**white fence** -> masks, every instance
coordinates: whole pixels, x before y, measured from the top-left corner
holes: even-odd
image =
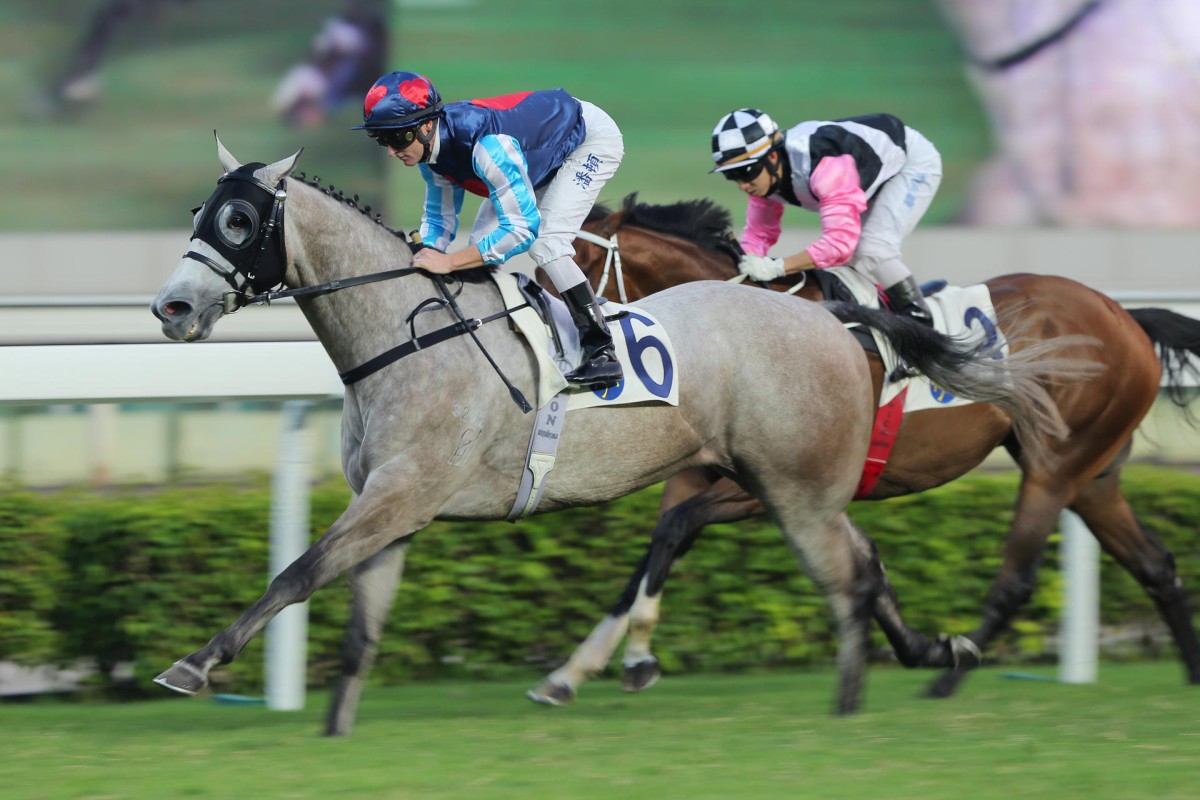
[[[272,578],[303,552],[308,543],[309,440],[303,421],[309,403],[342,395],[343,387],[323,348],[316,342],[242,343],[170,344],[72,345],[0,347],[0,404],[15,405],[72,403],[107,404],[122,402],[237,399],[286,400],[272,491],[270,538],[270,574]],[[274,710],[299,710],[304,705],[307,604],[296,604],[281,612],[267,627],[266,702]]]
[[[340,397],[344,389],[322,347],[315,341],[285,342],[212,342],[200,344],[75,344],[0,346],[0,405],[87,404],[158,401],[239,399],[286,400],[273,484],[270,574],[277,574],[307,547],[309,443],[304,421],[310,402]],[[1066,575],[1066,607],[1060,656],[1060,680],[1071,682],[1095,681],[1098,646],[1098,548],[1094,539],[1075,515],[1065,511],[1060,524],[1064,534],[1063,559]],[[267,701],[270,707],[284,711],[304,706],[304,658],[307,616],[305,604],[288,609],[268,626]],[[1166,305],[1175,307],[1200,300],[1200,293],[1140,294],[1123,298],[1131,305]],[[146,315],[147,300],[127,303]]]

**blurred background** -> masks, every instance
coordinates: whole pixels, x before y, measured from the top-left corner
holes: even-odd
[[[383,70],[402,68],[424,72],[452,100],[558,85],[607,109],[623,128],[627,156],[601,201],[614,206],[629,192],[652,204],[707,197],[729,209],[740,229],[745,199],[733,186],[708,173],[710,128],[729,109],[746,105],[766,109],[784,128],[803,120],[890,111],[924,133],[942,151],[945,175],[938,196],[905,250],[917,277],[966,284],[1016,270],[1064,274],[1133,303],[1157,303],[1190,313],[1200,218],[1200,6],[1181,0],[1044,0],[851,0],[831,6],[811,0],[766,0],[738,10],[706,0],[588,2],[583,0],[264,0],[10,0],[0,11],[0,168],[6,190],[0,194],[0,345],[162,341],[146,305],[184,250],[192,210],[210,192],[218,170],[212,132],[242,161],[273,161],[304,148],[299,168],[380,211],[394,229],[417,227],[424,190],[417,171],[403,169],[351,126],[360,122],[362,93]],[[92,470],[80,409],[55,408],[68,417],[46,425],[64,439],[45,442],[28,427],[0,438],[0,470],[38,482],[70,482]],[[312,340],[294,304],[240,314],[217,327],[215,341]],[[121,478],[159,479],[165,449],[122,447],[105,458]],[[791,211],[777,253],[799,250],[814,233],[817,215]],[[200,457],[167,470],[220,468],[221,461]],[[322,467],[336,472],[336,443]],[[7,409],[3,425],[29,414]]]
[[[767,0],[741,5],[711,0],[255,0],[7,0],[0,8],[0,124],[0,347],[158,343],[162,337],[146,306],[187,245],[191,210],[206,198],[219,174],[213,131],[241,162],[278,160],[303,147],[300,169],[382,211],[386,224],[405,231],[419,225],[423,184],[352,127],[361,121],[361,95],[381,72],[403,68],[425,73],[449,101],[559,86],[608,110],[624,131],[627,157],[601,201],[614,206],[631,191],[652,204],[708,197],[730,210],[740,230],[745,197],[709,171],[711,127],[734,107],[761,107],[785,128],[802,121],[888,111],[924,133],[942,152],[945,174],[939,194],[905,252],[917,277],[967,283],[1018,270],[1068,275],[1132,304],[1167,306],[1194,315],[1196,253],[1200,243],[1200,7],[1194,0],[876,0]],[[0,471],[14,488],[42,492],[224,480],[274,468],[281,425],[279,400],[20,403],[0,397]],[[293,304],[247,310],[217,327],[215,342],[301,342],[314,338]],[[1196,438],[1156,411],[1137,440],[1138,458],[1192,469]],[[339,401],[332,398],[308,409],[314,479],[337,478]],[[816,214],[788,212],[779,253],[803,246],[816,229]],[[0,374],[10,388],[29,376]]]

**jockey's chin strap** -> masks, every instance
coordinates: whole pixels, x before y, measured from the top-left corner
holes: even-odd
[[[606,249],[607,253],[599,283],[595,290],[597,296],[602,295],[609,279],[610,271],[614,268],[619,297],[622,304],[627,304],[628,302],[622,270],[620,251],[616,231],[610,238],[606,239],[586,231],[577,232],[577,237]]]

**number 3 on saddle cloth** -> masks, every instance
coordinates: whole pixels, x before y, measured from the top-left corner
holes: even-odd
[[[912,412],[961,406],[973,402],[953,395],[900,363],[891,347],[875,332],[871,331],[876,349],[883,361],[885,379],[864,471],[856,493],[856,499],[866,498],[874,488],[886,465],[899,430],[903,415]],[[996,359],[1006,358],[1008,351],[1008,344],[996,321],[996,314],[986,284],[964,287],[947,287],[926,296],[936,330],[968,345],[983,343]],[[852,268],[835,267],[822,270],[823,274],[837,278],[858,303],[876,308],[880,307],[878,290],[874,283]]]

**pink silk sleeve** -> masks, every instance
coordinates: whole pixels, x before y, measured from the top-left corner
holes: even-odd
[[[839,156],[822,158],[812,173],[809,183],[813,195],[819,202],[819,212],[822,235],[806,248],[815,266],[821,268],[844,265],[849,262],[857,247],[861,233],[861,216],[867,207],[867,199],[859,183],[859,174],[852,156],[844,154]]]
[[[746,217],[746,225],[740,240],[741,245],[746,254],[764,256],[778,240],[781,232],[781,220],[785,209],[782,202],[749,196]]]

